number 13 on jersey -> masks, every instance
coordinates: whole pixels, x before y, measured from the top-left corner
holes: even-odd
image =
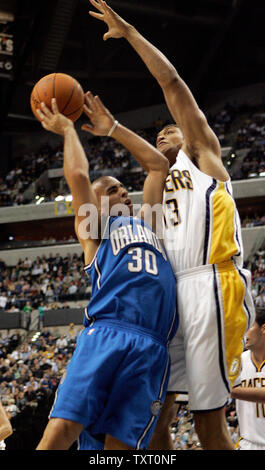
[[[173,199],[166,200],[166,205],[170,212],[170,215],[166,217],[165,218],[165,222],[167,226],[167,224],[168,218],[172,226],[180,225],[179,224],[181,221],[178,204],[176,198],[171,198]]]
[[[137,247],[128,249],[128,254],[131,255],[132,261],[128,263],[128,270],[131,272],[140,272],[144,268],[146,272],[150,274],[157,275],[158,273],[157,261],[156,254],[150,250],[146,250],[141,247]]]

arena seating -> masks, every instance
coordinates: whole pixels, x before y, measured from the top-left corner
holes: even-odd
[[[227,104],[213,116],[209,115],[208,120],[219,139],[222,148],[229,148],[229,152],[225,161],[226,166],[233,179],[242,179],[261,176],[265,176],[265,115],[261,112],[260,107],[237,107]],[[60,194],[68,194],[69,190],[64,179],[58,180],[51,185],[44,185],[39,177],[48,169],[59,168],[63,167],[62,144],[58,139],[58,146],[44,145],[34,154],[27,154],[15,159],[15,166],[6,174],[4,178],[0,178],[0,206],[8,206],[26,204],[42,197],[44,202],[53,201]],[[91,178],[95,179],[103,174],[112,174],[119,177],[129,191],[136,191],[141,190],[144,178],[144,173],[132,156],[123,148],[113,140],[99,137],[86,139],[85,149],[90,165]],[[151,143],[155,145],[155,139],[159,128],[167,122],[156,122],[152,127],[145,129],[136,129],[137,134],[141,135]],[[35,181],[34,194],[25,191]]]

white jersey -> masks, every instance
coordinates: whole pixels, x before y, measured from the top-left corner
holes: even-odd
[[[164,211],[165,215],[164,234],[164,241],[168,256],[175,274],[193,268],[204,265],[220,263],[232,259],[240,269],[243,264],[243,255],[240,220],[232,194],[232,186],[231,181],[221,182],[201,172],[184,152],[180,149],[175,163],[170,169],[170,174],[166,181],[164,193]]]
[[[236,408],[239,424],[240,436],[250,442],[253,443],[265,446],[265,403],[255,403],[242,400],[236,400]],[[242,362],[242,368],[240,376],[241,380],[241,386],[250,387],[265,387],[265,360],[259,368],[253,360],[253,358],[250,350],[246,350],[241,356]]]

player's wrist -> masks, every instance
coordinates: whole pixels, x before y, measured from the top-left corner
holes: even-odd
[[[135,34],[137,32],[134,26],[128,23],[125,23],[123,31],[123,37],[127,40],[129,41]]]
[[[115,132],[119,124],[119,123],[115,118],[113,122],[113,123],[107,134],[108,137],[113,137],[113,135]]]
[[[70,122],[65,125],[63,129],[63,134],[64,136],[68,134],[74,132],[72,131],[76,132],[75,131],[74,123],[73,122],[69,120]]]

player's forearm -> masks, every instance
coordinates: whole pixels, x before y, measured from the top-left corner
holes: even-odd
[[[126,39],[134,49],[141,58],[153,76],[158,82],[162,88],[174,80],[181,79],[174,67],[161,51],[160,51],[146,39],[132,26],[128,25],[125,36]]]
[[[74,177],[76,173],[81,172],[88,176],[89,165],[85,153],[78,136],[74,127],[70,126],[65,130],[64,137],[64,172],[66,180],[70,187],[72,183]]]
[[[234,387],[231,392],[231,398],[247,401],[259,403],[265,403],[265,387],[260,388],[254,387],[247,387],[237,386],[239,387]]]
[[[168,172],[168,162],[166,158],[153,146],[136,134],[119,123],[112,135],[112,137],[126,148],[135,158],[142,167],[148,172],[152,171],[156,171],[161,172],[167,176]]]
[[[97,204],[97,198],[92,188],[89,176],[89,166],[87,158],[78,136],[74,128],[75,127],[69,127],[64,133],[64,174],[72,195],[73,197],[73,205],[76,216],[79,212],[79,208],[84,204],[93,204],[96,208]]]

